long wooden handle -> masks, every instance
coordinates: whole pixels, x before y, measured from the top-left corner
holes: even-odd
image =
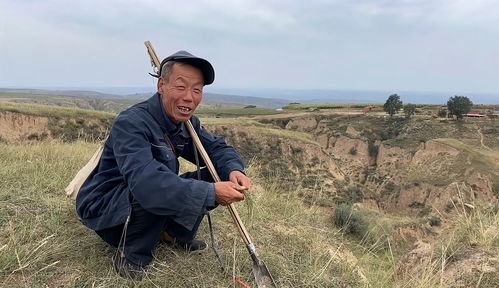
[[[212,162],[202,144],[190,120],[186,122],[186,126],[195,144],[209,171],[213,178],[216,182],[220,182],[221,180]],[[226,205],[227,206],[232,217],[246,245],[248,245],[252,243],[251,239],[240,218],[238,213],[233,204]]]
[[[145,41],[145,43],[144,43],[147,48],[147,51],[150,57],[152,66],[154,67],[156,71],[155,72],[159,73],[161,68],[160,65],[159,57],[157,55],[150,41]],[[161,76],[160,74],[159,76]]]
[[[209,171],[211,175],[216,182],[222,182],[212,162],[202,144],[190,120],[186,121],[186,126],[189,132]],[[256,254],[251,239],[242,222],[233,204],[230,204],[227,206],[235,224],[239,231],[243,240],[248,247],[250,247],[254,254]],[[145,45],[153,66],[157,73],[161,69],[159,59],[150,41],[145,41]]]

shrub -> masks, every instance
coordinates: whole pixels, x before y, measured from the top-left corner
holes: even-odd
[[[415,114],[416,109],[416,105],[414,104],[406,104],[403,109],[405,116],[405,118],[409,118],[413,115]]]
[[[368,150],[369,156],[373,157],[377,157],[379,151],[379,147],[372,141],[369,141],[368,144]]]
[[[442,221],[439,217],[436,217],[434,216],[430,218],[429,222],[430,226],[440,226]]]
[[[447,110],[445,109],[441,109],[440,111],[439,109],[437,116],[438,114],[438,117],[442,118],[446,118],[447,116]]]
[[[357,153],[357,148],[355,147],[351,147],[350,151],[349,149],[349,154],[354,155],[358,154]]]
[[[336,208],[334,216],[334,224],[339,228],[344,229],[345,233],[350,234],[361,239],[365,236],[368,231],[368,224],[362,215],[350,205],[346,204],[341,204]]]

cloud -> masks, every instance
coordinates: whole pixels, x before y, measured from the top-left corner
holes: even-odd
[[[217,84],[230,87],[353,88],[362,89],[390,87],[430,90],[456,86],[499,91],[499,85],[492,75],[499,64],[496,56],[499,45],[499,2],[492,0],[467,1],[463,0],[359,0],[355,1],[323,0],[310,1],[240,0],[161,1],[157,0],[130,1],[118,0],[99,1],[87,0],[64,1],[60,0],[29,1],[0,0],[0,86],[25,84],[26,70],[32,74],[30,82],[39,85],[147,86],[151,84],[147,74],[149,67],[143,41],[151,40],[160,56],[183,49],[212,60],[217,70]]]

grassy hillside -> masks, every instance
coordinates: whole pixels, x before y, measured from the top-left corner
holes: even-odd
[[[102,111],[89,110],[85,109],[62,107],[41,105],[29,104],[21,104],[5,102],[0,102],[0,111],[4,111],[15,112],[27,115],[49,117],[72,117],[74,118],[81,117],[107,120],[116,118],[116,114]]]
[[[122,279],[113,272],[111,257],[115,251],[79,222],[74,209],[74,201],[65,197],[63,190],[74,174],[92,154],[97,146],[91,143],[77,142],[71,144],[43,143],[32,145],[12,145],[0,144],[0,258],[0,287],[119,287],[135,285],[141,287],[232,287],[232,274],[254,287],[249,256],[224,207],[219,207],[213,214],[217,235],[229,272],[222,273],[211,250],[201,254],[189,254],[158,246],[154,261],[144,281],[135,284]],[[361,209],[354,215],[368,224],[369,236],[357,238],[355,231],[346,226],[341,229],[333,225],[332,210],[305,205],[298,191],[281,191],[281,183],[260,179],[258,164],[254,163],[248,170],[256,183],[249,200],[236,206],[260,253],[281,287],[407,287],[409,282],[415,287],[439,287],[439,263],[455,261],[472,248],[480,247],[487,253],[491,253],[499,247],[498,225],[499,215],[497,210],[477,210],[473,213],[463,211],[453,220],[456,224],[449,234],[453,237],[443,237],[441,249],[434,251],[434,263],[429,266],[422,279],[418,277],[401,279],[394,274],[399,257],[383,236],[393,225],[407,220],[392,218]],[[483,287],[492,287],[498,277],[492,279],[490,273],[466,282],[476,284],[479,278]],[[199,234],[200,239],[209,240],[207,225],[203,223]],[[359,225],[359,220],[355,220],[352,225]]]
[[[118,113],[130,106],[141,101],[137,99],[105,99],[88,96],[83,96],[79,97],[68,95],[26,93],[22,93],[0,92],[0,103],[3,102],[27,104],[34,105],[32,104],[58,107],[75,108],[100,111],[115,113]]]
[[[126,285],[126,281],[115,275],[111,263],[114,249],[106,245],[91,231],[87,229],[78,221],[74,208],[74,201],[65,197],[63,189],[78,169],[94,151],[96,144],[77,142],[72,144],[44,143],[33,145],[0,145],[0,215],[0,268],[1,274],[0,287],[118,287]],[[262,257],[283,287],[323,287],[333,284],[343,287],[348,283],[355,286],[358,281],[350,268],[339,260],[337,248],[342,245],[337,236],[338,231],[332,228],[328,215],[315,208],[303,206],[294,192],[281,194],[277,183],[261,183],[257,177],[251,201],[236,205]],[[156,258],[147,279],[140,283],[139,287],[227,287],[231,285],[231,275],[234,274],[245,282],[252,283],[251,260],[235,229],[225,208],[221,207],[213,214],[218,237],[230,271],[227,275],[222,273],[216,263],[216,259],[212,251],[199,255],[191,255],[160,246],[157,251]],[[204,222],[199,237],[208,241],[207,229]],[[251,169],[252,177],[256,171]]]
[[[277,124],[261,123],[247,117],[235,118],[201,115],[205,124],[237,146],[249,161],[249,175],[253,178],[254,186],[248,199],[235,205],[262,258],[267,264],[280,287],[498,287],[499,278],[499,203],[462,200],[461,196],[467,187],[459,184],[459,177],[453,174],[446,178],[457,181],[452,184],[451,214],[442,213],[433,218],[392,215],[374,207],[371,199],[363,199],[360,186],[337,179],[334,162],[327,162],[315,134],[280,128],[293,119],[275,120]],[[232,281],[235,276],[255,288],[251,260],[225,208],[221,206],[212,213],[221,251],[225,256],[226,274],[219,267],[213,250],[201,254],[187,254],[159,245],[146,279],[139,283],[132,283],[117,276],[113,270],[111,258],[116,251],[78,221],[73,200],[65,197],[63,189],[94,152],[98,144],[66,138],[70,132],[90,127],[87,123],[104,120],[102,125],[109,126],[115,115],[77,110],[0,103],[0,110],[51,118],[55,127],[64,131],[57,140],[8,143],[0,143],[0,287],[240,287]],[[304,113],[325,121],[323,125],[339,135],[347,135],[348,125],[362,132],[357,137],[387,141],[394,146],[411,149],[422,140],[440,138],[435,141],[454,147],[466,155],[466,165],[484,173],[497,167],[496,124],[491,122],[450,123],[415,119],[411,121],[400,119],[391,121],[359,115],[315,115]],[[338,203],[329,198],[339,196],[326,193],[331,181],[338,189],[357,199]],[[198,237],[209,242],[208,226],[204,221]],[[455,140],[457,134],[467,139]]]

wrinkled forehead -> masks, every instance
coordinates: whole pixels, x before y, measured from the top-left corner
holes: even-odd
[[[170,75],[168,80],[174,81],[177,80],[182,80],[190,82],[194,82],[197,84],[199,81],[202,85],[204,83],[204,79],[202,71],[198,67],[191,65],[187,63],[179,62],[175,62],[172,67],[172,71]]]

